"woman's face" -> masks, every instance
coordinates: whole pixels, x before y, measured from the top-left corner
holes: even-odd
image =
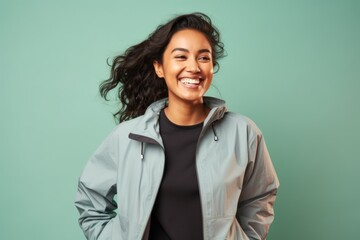
[[[154,62],[154,68],[159,78],[164,78],[168,89],[169,102],[196,103],[202,102],[202,97],[211,85],[213,74],[213,68],[212,49],[210,44],[205,35],[198,31],[190,29],[186,29],[177,32],[173,35],[163,54],[162,63]]]

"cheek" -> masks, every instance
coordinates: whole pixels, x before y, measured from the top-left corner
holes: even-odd
[[[214,72],[214,67],[212,63],[206,63],[208,64],[204,64],[202,67],[203,72],[208,75],[212,75]]]
[[[163,68],[165,76],[166,75],[172,75],[176,74],[175,75],[179,73],[183,67],[182,68],[181,64],[177,63],[171,63],[163,66],[165,67]]]
[[[211,77],[214,73],[214,69],[212,65],[208,67],[207,71],[208,75],[211,75]]]

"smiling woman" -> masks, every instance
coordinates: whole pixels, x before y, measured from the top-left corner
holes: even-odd
[[[213,26],[209,17],[201,13],[195,13],[176,17],[164,25],[159,26],[145,41],[131,47],[122,55],[115,58],[112,66],[110,78],[102,83],[100,91],[105,100],[108,92],[120,85],[118,95],[123,107],[115,114],[120,122],[87,163],[80,180],[75,204],[80,214],[79,223],[88,239],[192,239],[196,240],[203,239],[265,239],[274,217],[273,207],[279,183],[261,132],[251,120],[241,115],[227,111],[224,101],[204,96],[212,81],[214,70],[224,51],[218,30]]]
[[[213,70],[212,51],[211,46],[205,36],[200,31],[189,29],[179,31],[173,35],[163,54],[162,62],[155,61],[154,65],[157,76],[164,79],[168,90],[168,107],[164,110],[167,117],[173,122],[179,125],[191,125],[203,122],[207,115],[209,108],[203,102],[203,96],[209,88],[211,84],[213,76]]]

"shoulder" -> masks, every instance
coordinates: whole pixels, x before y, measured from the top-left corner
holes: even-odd
[[[129,134],[136,125],[140,119],[142,117],[137,118],[125,121],[117,125],[110,131],[102,142],[100,149],[108,149],[108,151],[116,151],[117,149],[121,149],[122,147],[126,147],[130,143]]]
[[[110,135],[113,135],[124,136],[125,134],[126,138],[131,131],[133,129],[137,126],[144,116],[143,115],[138,117],[137,117],[133,119],[128,120],[120,123],[111,131]]]
[[[239,131],[242,133],[246,132],[249,138],[257,137],[262,137],[262,133],[260,129],[254,121],[248,117],[239,113],[231,112],[226,112],[226,113],[221,121],[231,129],[229,130],[235,131],[233,130]]]

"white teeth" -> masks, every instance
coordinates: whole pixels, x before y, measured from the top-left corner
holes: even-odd
[[[197,79],[183,78],[182,80],[181,78],[181,83],[186,84],[199,84],[200,82],[201,81]]]

